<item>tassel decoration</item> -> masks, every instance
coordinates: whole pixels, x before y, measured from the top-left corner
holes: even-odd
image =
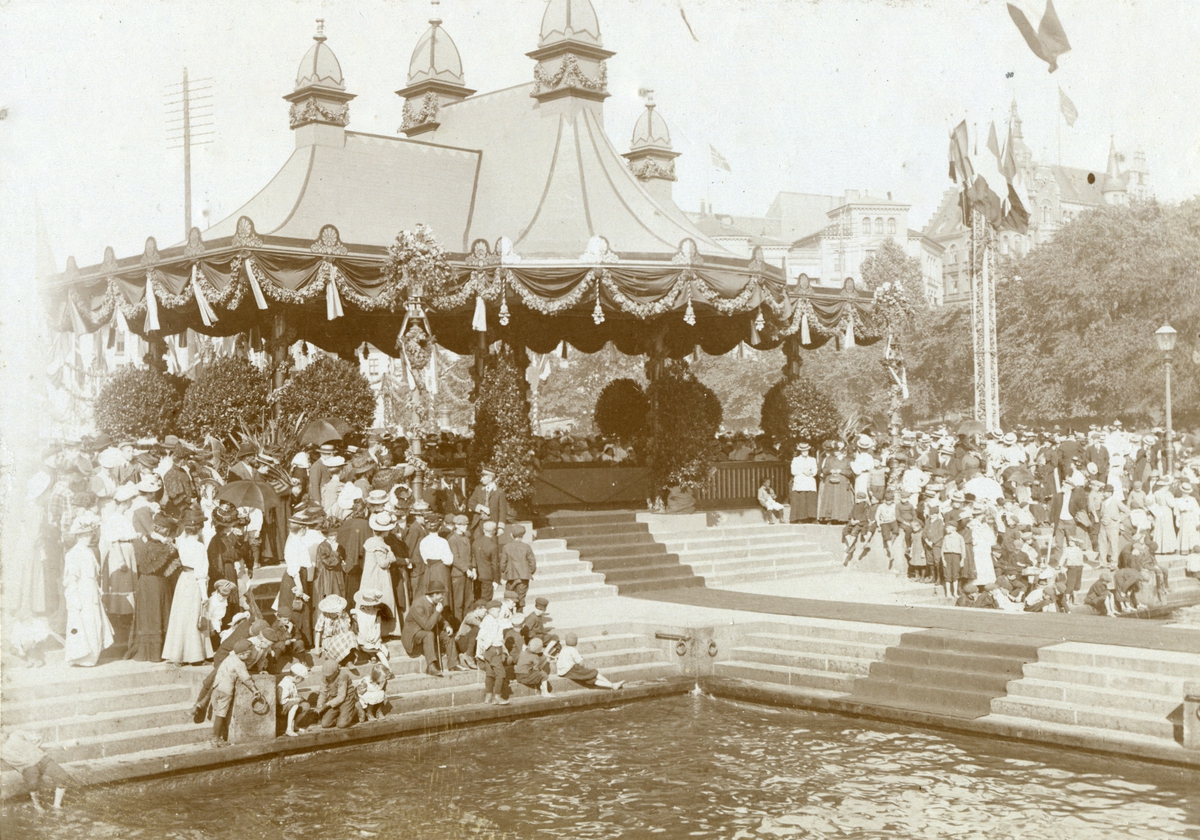
[[[194,297],[198,306],[202,322],[207,327],[212,327],[213,323],[217,320],[217,315],[207,300],[204,295],[198,279],[199,270],[197,265],[193,263],[191,275],[191,285]]]
[[[157,332],[160,328],[158,309],[158,304],[154,290],[153,281],[153,274],[148,271],[146,280],[145,293],[145,298],[147,307],[144,328],[146,332]]]
[[[246,277],[257,307],[261,310],[266,310],[268,306],[259,282],[254,272],[251,259],[247,258],[243,264],[246,270]]]
[[[754,347],[759,341],[759,325],[758,321],[762,318],[761,318],[751,322],[750,329],[749,346]]]
[[[807,312],[803,314],[802,319],[800,332],[801,334],[800,339],[802,345],[810,345],[812,342],[809,323],[808,315]]]
[[[336,283],[336,269],[331,266],[330,270],[330,274],[326,284],[327,320],[331,321],[344,316],[344,313],[340,296]]]
[[[502,296],[502,301],[499,313],[499,321],[502,326],[507,326],[509,322],[510,316],[509,310],[507,306],[506,296]]]
[[[595,304],[592,315],[594,323],[598,326],[604,323],[605,317],[600,301],[599,294],[597,293]]]
[[[765,324],[765,320],[760,306],[757,315],[754,321],[754,330],[760,331],[764,328]]]
[[[847,320],[847,324],[845,336],[845,348],[852,348],[856,346],[855,341],[853,325],[853,315],[850,315]]]
[[[692,302],[689,296],[683,318],[684,322],[690,326],[694,326],[696,322],[696,317],[694,311]]]
[[[475,301],[475,308],[472,323],[472,330],[476,332],[487,333],[486,306],[485,301],[481,295],[477,295]]]

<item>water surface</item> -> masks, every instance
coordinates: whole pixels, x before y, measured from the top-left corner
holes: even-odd
[[[171,781],[78,793],[62,816],[36,817],[26,805],[5,805],[3,838],[256,838],[444,840],[448,838],[782,838],[1114,838],[1200,838],[1200,773],[993,739],[953,736],[788,709],[780,710],[691,695],[480,727],[433,737],[403,739]]]

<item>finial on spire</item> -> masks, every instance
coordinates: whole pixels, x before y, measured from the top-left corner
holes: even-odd
[[[431,5],[433,9],[434,16],[428,21],[432,26],[439,26],[443,21],[437,14],[440,3],[440,0],[431,0]]]
[[[653,95],[654,93],[653,89],[645,88],[639,88],[638,92],[638,96],[644,99],[647,108],[654,108],[655,104]]]
[[[317,27],[317,32],[313,39],[320,42],[326,41],[326,37],[324,34],[324,19],[316,19]]]

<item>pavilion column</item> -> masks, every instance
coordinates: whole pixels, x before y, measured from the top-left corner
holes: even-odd
[[[783,373],[790,380],[798,378],[801,374],[803,362],[801,344],[797,336],[789,336],[784,341],[783,348],[786,359],[783,369]]]
[[[282,388],[285,383],[287,368],[288,343],[286,339],[287,326],[285,312],[276,312],[273,317],[272,328],[272,339],[269,345],[271,354],[272,372],[272,388],[277,391]],[[273,407],[273,419],[277,421],[281,418],[281,411],[280,402],[276,400]]]

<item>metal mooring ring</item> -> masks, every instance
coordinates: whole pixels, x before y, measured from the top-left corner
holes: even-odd
[[[682,657],[686,655],[687,651],[687,644],[686,640],[681,639],[677,642],[675,650],[678,656]]]
[[[711,657],[716,657],[718,653],[718,646],[715,640],[710,640],[708,647],[708,655]]]

